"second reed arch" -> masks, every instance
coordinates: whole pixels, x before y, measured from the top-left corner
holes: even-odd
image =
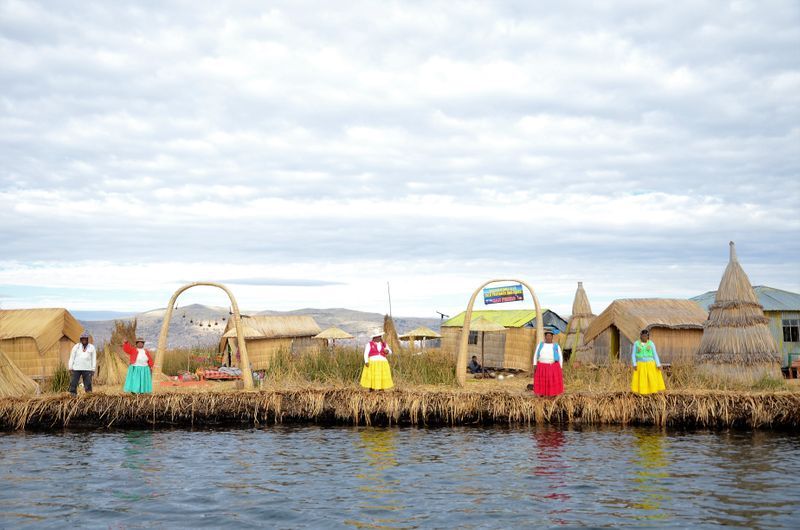
[[[192,287],[201,286],[207,286],[216,287],[223,290],[229,298],[231,303],[235,328],[236,330],[243,384],[245,389],[253,389],[253,379],[246,347],[245,336],[241,322],[241,317],[238,305],[232,292],[224,285],[212,282],[196,282],[181,286],[172,296],[166,310],[159,337],[157,352],[154,362],[153,377],[163,378],[163,361],[166,349],[168,332],[176,301],[180,294]]]
[[[539,302],[537,297],[533,288],[524,281],[513,279],[495,279],[486,282],[476,289],[470,299],[465,313],[463,326],[460,338],[456,366],[456,375],[459,386],[464,386],[466,379],[469,334],[474,302],[481,290],[490,284],[501,282],[513,282],[521,284],[528,289],[533,299],[536,312],[536,340],[541,342],[543,335],[543,329],[542,316]]]

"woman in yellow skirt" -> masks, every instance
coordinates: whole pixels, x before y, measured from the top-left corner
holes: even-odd
[[[655,345],[649,338],[649,330],[641,330],[640,339],[635,342],[632,348],[632,364],[635,370],[632,378],[631,389],[634,393],[643,394],[649,394],[665,390],[665,386],[661,370],[661,364],[656,349]]]
[[[390,367],[386,356],[393,353],[383,340],[383,331],[376,331],[373,335],[370,342],[365,346],[364,355],[364,361],[365,365],[363,369],[360,381],[361,386],[373,390],[383,390],[392,388],[393,384]]]

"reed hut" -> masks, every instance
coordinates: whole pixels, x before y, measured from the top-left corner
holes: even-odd
[[[704,323],[704,330],[698,353],[698,367],[701,372],[710,376],[720,376],[727,380],[746,384],[755,382],[766,376],[777,378],[781,377],[778,349],[769,328],[769,320],[765,317],[763,308],[746,274],[738,261],[734,243],[730,242],[729,262],[723,275],[713,303],[709,308],[708,320]]]
[[[252,370],[266,369],[274,356],[280,351],[287,351],[293,354],[299,354],[312,349],[317,349],[325,345],[324,339],[314,338],[322,331],[312,317],[304,315],[278,316],[243,316],[241,321],[244,330],[247,352]],[[236,330],[233,321],[229,319],[220,341],[220,352],[223,356],[223,364],[230,366],[238,366],[238,351]]]
[[[594,319],[595,315],[592,312],[588,297],[581,281],[578,285],[572,307],[572,314],[569,319],[565,332],[560,341],[566,359],[585,364],[590,364],[594,362],[594,354],[592,340],[585,344],[584,339],[585,331]]]
[[[763,307],[764,315],[769,321],[770,331],[781,355],[781,367],[788,367],[791,362],[800,359],[800,294],[771,287],[758,285],[753,287],[759,303]],[[717,291],[710,291],[691,299],[708,311],[715,302]]]
[[[71,349],[78,341],[83,329],[82,324],[64,308],[49,308],[45,309],[28,309],[0,310],[0,348],[23,374],[38,381],[52,376],[59,364],[67,365]]]
[[[486,368],[530,371],[534,346],[537,342],[536,331],[536,311],[530,308],[522,310],[480,310],[472,312],[472,319],[475,320],[482,317],[505,327],[507,333],[491,333],[486,335],[484,344]],[[442,323],[441,329],[442,341],[442,351],[457,355],[459,341],[464,323],[465,311]],[[542,309],[543,326],[558,329],[561,333],[566,329],[567,321],[551,310]],[[468,357],[481,355],[481,347],[478,331],[470,330],[468,345]]]
[[[0,351],[0,397],[18,397],[36,394],[39,392],[39,386],[29,377],[22,373],[19,369],[9,358],[6,354]]]
[[[350,340],[355,338],[345,331],[339,328],[334,326],[326,329],[313,337],[319,339],[323,339],[328,342],[329,349],[335,348],[335,340]]]
[[[656,346],[661,363],[693,363],[703,332],[703,327],[707,314],[694,302],[684,299],[622,299],[613,301],[604,311],[593,320],[584,333],[584,342],[593,341],[593,364],[604,365],[617,359],[630,364],[633,343],[638,339],[642,330],[647,329]]]

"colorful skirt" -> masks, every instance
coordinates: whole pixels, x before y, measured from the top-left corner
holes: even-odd
[[[137,366],[131,365],[128,369],[126,379],[123,387],[124,392],[139,393],[152,393],[153,391],[151,369],[147,366]]]
[[[539,362],[536,366],[533,379],[534,388],[533,389],[534,393],[539,396],[555,396],[563,393],[563,377],[561,365],[557,362],[547,364]]]
[[[393,384],[390,366],[388,361],[372,361],[364,367],[361,375],[360,384],[363,387],[376,390],[380,390],[392,388]]]
[[[649,394],[665,390],[665,385],[661,371],[656,366],[655,361],[647,361],[643,362],[638,362],[632,378],[631,389],[634,393],[643,394]]]

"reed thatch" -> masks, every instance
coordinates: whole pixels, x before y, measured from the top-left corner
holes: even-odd
[[[313,338],[322,339],[334,340],[339,339],[353,339],[354,337],[345,331],[337,327],[329,327],[318,334]]]
[[[0,397],[18,397],[28,395],[39,394],[39,386],[30,378],[21,372],[17,366],[0,350]]]
[[[78,341],[83,329],[81,324],[65,308],[44,308],[42,309],[26,309],[0,310],[0,347],[21,372],[28,377],[42,379],[52,376],[59,364],[67,364],[71,348]]]
[[[124,383],[129,362],[127,355],[122,351],[122,345],[126,341],[133,345],[136,339],[137,319],[127,320],[115,320],[111,337],[97,353],[97,372],[96,376],[98,384],[111,385],[120,385]]]
[[[393,320],[390,315],[385,315],[383,328],[384,334],[384,340],[389,347],[395,352],[400,352],[402,348]]]
[[[294,354],[299,354],[309,350],[318,348],[324,344],[322,340],[314,338],[322,331],[311,316],[303,315],[293,315],[289,316],[242,316],[242,324],[251,370],[262,370],[267,368],[272,360],[279,351],[288,351]],[[237,334],[234,322],[230,319],[226,326],[226,330],[221,338],[219,350],[225,358],[225,364],[239,367]],[[227,361],[230,353],[230,362]]]
[[[741,380],[755,381],[765,376],[781,378],[778,349],[768,327],[769,322],[746,274],[738,261],[734,243],[730,242],[730,251],[729,262],[722,277],[714,302],[710,307],[708,319],[705,323],[702,338],[698,352],[699,367],[702,371]]]
[[[586,291],[584,290],[583,283],[579,281],[572,307],[572,314],[567,324],[567,328],[560,341],[562,347],[572,362],[591,364],[594,362],[594,350],[592,341],[584,342],[584,333],[596,316],[592,312]]]
[[[529,393],[477,392],[464,390],[368,392],[349,388],[303,388],[296,389],[218,393],[170,393],[139,395],[86,394],[78,398],[57,396],[0,399],[0,430],[84,428],[104,429],[115,427],[141,428],[206,427],[220,425],[245,425],[254,426],[294,422],[361,425],[479,425],[540,424],[597,425],[608,424],[716,428],[744,427],[797,429],[800,425],[800,393],[750,392],[669,392],[643,396],[625,392],[563,394],[554,398],[536,398]]]

